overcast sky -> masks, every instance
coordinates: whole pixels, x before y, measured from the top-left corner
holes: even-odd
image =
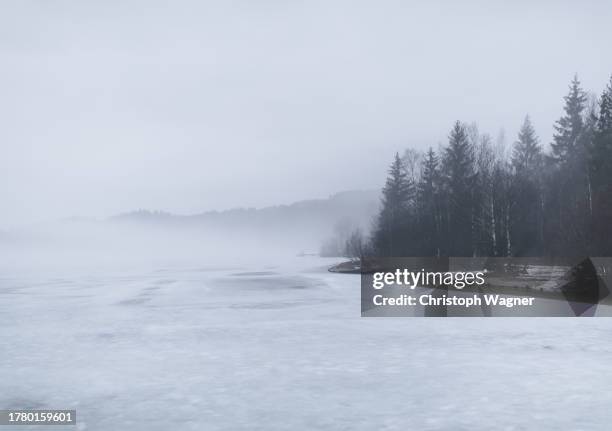
[[[586,89],[600,93],[612,72],[612,2],[604,1],[412,1],[239,1],[199,2],[4,0],[0,5],[0,227],[71,215],[101,217],[142,207],[184,213],[241,206],[263,206],[325,196],[341,190],[380,187],[393,153],[410,146],[422,148],[444,141],[454,120],[479,122],[481,130],[496,135],[503,126],[511,143],[525,114],[530,114],[543,143],[548,144],[570,80],[577,71]]]

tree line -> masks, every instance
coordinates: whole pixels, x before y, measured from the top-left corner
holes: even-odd
[[[365,241],[357,231],[347,240],[345,254],[352,256],[371,254],[379,256],[573,256],[582,255],[599,256],[612,255],[612,78],[599,98],[589,99],[575,76],[564,99],[564,112],[554,125],[554,137],[547,152],[543,148],[528,115],[525,120],[512,147],[507,149],[503,139],[493,140],[489,135],[480,133],[477,127],[457,121],[450,131],[447,144],[436,150],[431,148],[424,153],[409,149],[402,156],[396,154],[390,167],[382,195],[382,206],[369,238]]]

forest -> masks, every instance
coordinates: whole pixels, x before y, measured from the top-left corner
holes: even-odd
[[[346,256],[357,257],[364,255],[387,256],[604,256],[612,254],[612,78],[600,97],[588,97],[576,75],[565,98],[562,116],[555,122],[553,141],[544,149],[527,114],[513,145],[508,146],[486,134],[480,133],[476,125],[457,121],[451,128],[446,145],[429,149],[423,153],[409,148],[402,156],[397,152],[390,166],[382,194],[381,210],[373,224],[371,235],[367,239],[357,230],[346,239],[345,252]]]

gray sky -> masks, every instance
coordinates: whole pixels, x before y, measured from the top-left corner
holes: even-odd
[[[73,215],[104,216],[141,207],[186,213],[240,206],[262,206],[324,196],[344,189],[380,187],[393,152],[411,146],[422,148],[444,141],[454,120],[477,121],[482,131],[496,135],[502,126],[511,142],[525,114],[530,113],[543,143],[549,143],[571,76],[577,71],[586,89],[600,93],[611,74],[612,3],[605,1],[420,1],[337,2],[333,1],[106,2],[5,0],[0,3],[0,226]]]

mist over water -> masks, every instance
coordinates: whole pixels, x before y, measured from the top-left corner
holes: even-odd
[[[326,240],[336,237],[338,230],[345,231],[358,228],[368,233],[376,217],[380,202],[378,191],[354,191],[335,194],[326,199],[303,201],[286,206],[277,206],[260,209],[238,209],[227,211],[203,213],[188,216],[146,211],[139,211],[122,214],[106,219],[83,219],[75,218],[28,225],[6,231],[0,237],[0,251],[4,257],[0,266],[8,270],[21,269],[80,268],[110,268],[114,266],[147,265],[166,263],[205,265],[213,264],[275,263],[278,259],[304,254],[317,254]]]

